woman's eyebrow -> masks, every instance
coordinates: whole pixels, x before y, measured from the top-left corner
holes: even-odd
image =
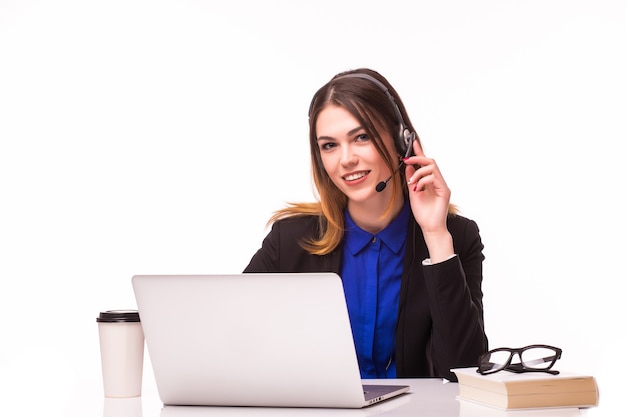
[[[354,128],[347,132],[347,136],[351,136],[363,129],[363,127],[362,126],[358,126]],[[320,136],[316,139],[317,141],[324,140],[331,140],[335,138],[328,136]]]

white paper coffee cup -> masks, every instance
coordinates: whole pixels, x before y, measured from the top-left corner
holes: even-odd
[[[101,313],[97,319],[99,330],[103,383],[105,397],[114,398],[127,398],[141,396],[144,349],[144,336],[137,310],[110,310]]]

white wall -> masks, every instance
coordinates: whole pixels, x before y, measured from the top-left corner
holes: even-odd
[[[100,375],[95,316],[104,309],[135,307],[129,278],[136,273],[241,272],[267,232],[265,221],[287,201],[312,199],[307,140],[307,108],[314,91],[337,72],[366,65],[383,73],[400,93],[429,155],[437,159],[463,213],[479,222],[485,247],[484,297],[487,330],[492,346],[550,343],[564,348],[560,368],[594,373],[599,378],[605,410],[619,399],[614,382],[624,369],[618,352],[625,347],[622,300],[624,235],[622,142],[626,139],[626,24],[626,3],[618,0],[574,0],[384,1],[361,0],[300,2],[275,1],[0,0],[0,370],[0,388],[16,403],[56,381],[44,409],[63,404],[84,381],[98,382]],[[24,370],[42,375],[35,382]]]

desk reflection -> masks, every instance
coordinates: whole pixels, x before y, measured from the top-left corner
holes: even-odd
[[[581,411],[577,408],[557,408],[545,409],[523,410],[513,410],[505,411],[461,400],[457,400],[460,405],[460,410],[459,417],[548,417],[582,417]]]
[[[150,410],[149,417],[202,417],[206,416],[243,417],[267,416],[312,417],[363,417],[368,416],[397,417],[583,417],[587,415],[585,409],[570,408],[504,411],[457,399],[458,385],[454,383],[445,383],[436,379],[415,379],[405,380],[411,387],[409,392],[398,397],[361,409],[292,408],[250,407],[184,406],[163,406],[158,397],[151,395],[143,399]],[[143,417],[142,396],[136,398],[120,399],[104,398],[103,417]],[[381,383],[398,383],[392,380],[386,381]]]
[[[143,417],[142,404],[142,397],[124,398],[109,398],[105,397],[103,405],[103,417]]]

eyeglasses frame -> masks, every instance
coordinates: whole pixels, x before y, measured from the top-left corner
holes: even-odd
[[[487,375],[506,370],[516,373],[537,372],[543,372],[555,375],[559,374],[559,371],[550,369],[553,367],[557,360],[561,358],[562,349],[553,346],[540,344],[534,344],[519,348],[513,348],[503,347],[490,350],[479,356],[478,361],[478,367],[476,371],[482,375]],[[548,362],[548,358],[551,363],[547,367],[539,369],[537,368],[530,368],[525,366],[521,355],[525,350],[536,348],[550,349],[556,351],[553,356],[546,357],[540,362],[543,363]],[[485,359],[488,356],[501,351],[509,352],[509,358],[503,366],[495,369],[489,369],[487,370],[481,369],[481,364]],[[516,353],[520,359],[520,363],[511,364],[511,362]]]

